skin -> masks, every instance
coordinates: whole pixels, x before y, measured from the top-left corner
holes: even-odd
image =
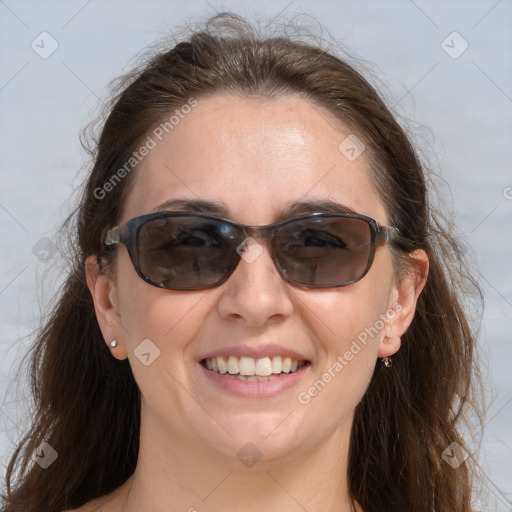
[[[416,303],[428,273],[428,257],[421,251],[414,254],[416,264],[404,281],[396,283],[388,245],[378,247],[372,267],[361,281],[345,287],[319,290],[298,288],[285,282],[274,266],[265,241],[259,240],[264,251],[251,263],[242,260],[232,276],[216,289],[183,292],[164,290],[147,284],[136,274],[125,247],[117,246],[118,261],[115,277],[109,278],[99,273],[94,257],[87,261],[87,278],[105,343],[115,339],[119,344],[110,351],[120,360],[128,357],[142,395],[141,441],[138,465],[133,476],[113,493],[84,505],[79,511],[100,510],[105,512],[234,510],[241,511],[349,511],[346,477],[350,434],[354,410],[369,384],[377,358],[393,355],[400,347],[400,338],[412,321]],[[199,199],[224,202],[228,210],[222,215],[244,224],[263,225],[278,221],[285,206],[296,201],[323,200],[337,201],[388,226],[386,211],[373,184],[365,154],[351,162],[337,148],[349,132],[320,107],[293,95],[266,100],[217,95],[205,98],[148,154],[134,179],[120,222],[155,211],[160,204],[174,198]],[[270,342],[302,354],[311,364],[294,386],[268,398],[239,397],[219,387],[206,378],[198,362],[210,351],[242,344],[258,347]],[[307,405],[299,402],[298,393],[307,390],[351,345],[358,335],[398,302],[400,310]],[[149,339],[160,349],[160,355],[149,367],[142,364],[133,353],[143,339]],[[250,441],[262,456],[252,468],[244,467],[236,453]]]

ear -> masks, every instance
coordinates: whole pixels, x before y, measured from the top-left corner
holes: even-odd
[[[425,286],[427,280],[429,265],[429,260],[425,250],[417,250],[409,255],[412,261],[411,267],[406,276],[394,284],[391,294],[390,303],[387,315],[388,319],[383,334],[383,339],[379,342],[378,357],[385,357],[393,355],[399,350],[401,343],[401,336],[406,332],[413,320],[418,299]]]
[[[86,277],[89,290],[93,299],[97,320],[106,343],[115,358],[122,360],[127,358],[127,353],[124,341],[124,332],[121,315],[119,314],[117,290],[114,280],[108,278],[105,274],[101,273],[96,255],[91,255],[86,262]],[[110,346],[110,341],[117,340],[117,345],[115,348]]]

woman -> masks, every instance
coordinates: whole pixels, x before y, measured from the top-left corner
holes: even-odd
[[[33,382],[38,408],[32,427],[11,460],[3,511],[249,511],[471,511],[472,471],[457,428],[471,398],[474,339],[463,305],[462,289],[472,281],[464,274],[458,245],[440,223],[428,202],[424,170],[407,136],[368,82],[346,63],[323,49],[283,37],[259,39],[244,21],[224,14],[124,79],[105,122],[94,155],[94,165],[75,216],[78,252],[56,309],[40,333],[33,355]]]

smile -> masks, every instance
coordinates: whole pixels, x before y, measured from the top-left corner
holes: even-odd
[[[289,374],[294,373],[307,364],[307,361],[300,361],[291,357],[285,357],[279,356],[255,358],[242,356],[242,357],[233,356],[225,357],[218,357],[202,359],[202,365],[209,370],[221,374],[228,374],[240,380],[252,382],[260,381],[259,382],[272,380],[279,377],[284,374]]]

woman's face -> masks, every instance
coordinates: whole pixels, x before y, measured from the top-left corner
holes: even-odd
[[[354,410],[369,384],[377,358],[397,350],[396,344],[387,349],[382,339],[393,326],[393,320],[382,329],[382,319],[400,296],[393,282],[392,264],[388,245],[378,246],[371,269],[361,281],[345,287],[326,289],[302,289],[286,283],[274,266],[265,240],[257,240],[255,258],[242,259],[231,277],[220,286],[208,290],[171,291],[146,284],[136,273],[125,247],[119,244],[117,272],[109,293],[112,305],[107,336],[116,337],[120,345],[112,351],[117,358],[128,357],[142,395],[142,435],[157,437],[162,451],[177,446],[186,447],[190,456],[204,452],[230,464],[246,456],[262,457],[261,462],[298,457],[326,442],[337,443],[349,433]],[[120,224],[132,218],[160,210],[177,209],[165,204],[172,200],[207,201],[222,205],[223,210],[211,212],[247,225],[264,225],[281,220],[284,212],[295,203],[327,201],[338,203],[387,225],[387,214],[371,179],[369,165],[364,152],[357,158],[342,142],[350,134],[323,109],[293,95],[267,100],[217,95],[200,100],[144,158],[128,194]],[[258,359],[285,357],[308,363],[294,374],[282,374],[269,382],[245,381],[205,368],[205,358],[228,357]]]

